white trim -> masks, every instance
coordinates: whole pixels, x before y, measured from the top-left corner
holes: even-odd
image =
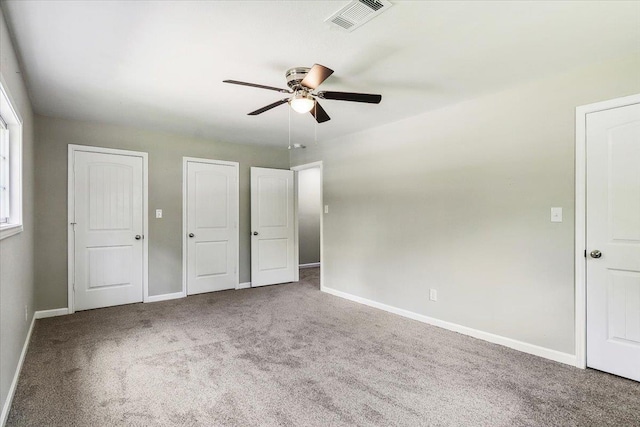
[[[34,314],[35,319],[41,319],[66,315],[70,314],[69,313],[69,309],[67,308],[59,308],[57,309],[44,310],[36,311]]]
[[[291,167],[290,170],[297,171],[318,167],[322,168],[323,166],[323,162],[321,161],[315,161],[317,162],[313,162],[300,165]]]
[[[0,240],[7,238],[22,232],[24,230],[23,223],[23,149],[23,120],[16,106],[17,105],[9,92],[7,83],[0,71],[0,110],[8,109],[8,115],[3,116],[6,126],[9,131],[10,159],[10,180],[11,184],[10,201],[10,215],[9,224],[0,225]]]
[[[0,73],[0,89],[9,102],[9,106],[11,113],[15,116],[18,121],[20,125],[23,125],[23,120],[21,115],[19,111],[15,106],[17,105],[13,98],[6,88],[8,87],[2,73]]]
[[[2,408],[2,411],[0,415],[0,426],[5,426],[9,413],[20,375],[30,341],[36,318],[34,313],[34,315],[24,342],[22,351],[20,355],[14,376],[8,391],[6,399]]]
[[[237,287],[236,286],[236,290],[245,289],[251,288],[251,282],[242,282],[244,283],[239,283]]]
[[[148,199],[149,191],[149,185],[148,174],[149,170],[148,161],[148,153],[142,153],[143,163],[143,189],[144,193],[143,202],[143,233],[144,231],[143,240],[143,302],[148,302],[149,296],[149,214],[148,209],[149,203]]]
[[[576,358],[574,355],[543,347],[509,338],[464,326],[430,317],[395,307],[326,287],[321,287],[321,291],[358,303],[379,309],[427,324],[463,334],[469,336],[503,346],[558,362],[570,365],[575,366],[576,362]]]
[[[68,148],[68,163],[67,167],[68,171],[68,188],[67,192],[68,198],[68,204],[67,208],[68,212],[68,218],[67,222],[68,232],[68,268],[67,272],[68,280],[68,299],[67,303],[69,310],[69,314],[74,314],[74,300],[75,264],[74,260],[75,256],[75,241],[73,224],[75,221],[75,207],[74,180],[75,176],[74,167],[74,150],[71,144]]]
[[[583,369],[587,367],[586,354],[586,314],[586,263],[585,250],[587,250],[586,231],[586,126],[587,114],[626,106],[640,103],[640,94],[610,100],[576,107],[575,178],[575,241],[574,245],[575,275],[575,336],[576,366]]]
[[[20,233],[24,231],[23,225],[21,224],[8,224],[10,225],[6,225],[0,226],[0,240],[2,240],[9,237]]]
[[[297,254],[296,263],[298,263],[299,259],[298,222],[297,180],[298,181],[297,171],[319,167],[321,176],[320,183],[320,206],[321,210],[320,215],[320,261],[319,266],[323,265],[324,255],[324,195],[323,186],[324,178],[323,161],[317,161],[292,167],[289,169],[294,171],[294,182],[296,183],[295,194],[295,218],[296,223],[295,230],[295,253]],[[320,282],[321,290],[324,286],[324,278],[323,267],[320,270]],[[299,281],[299,272],[300,264],[296,270],[296,281]]]
[[[293,170],[294,201],[294,265],[295,263],[294,272],[294,282],[299,282],[299,263],[300,259],[299,240],[299,195],[298,197],[299,190],[299,186],[298,171]]]
[[[321,266],[321,264],[320,262],[317,262],[313,263],[299,264],[299,269],[303,269],[319,267]]]
[[[68,308],[69,314],[75,313],[73,288],[75,267],[74,262],[75,247],[74,246],[75,242],[72,223],[75,223],[74,210],[75,203],[74,198],[74,152],[79,151],[140,157],[143,161],[143,269],[143,302],[148,302],[149,295],[148,282],[149,275],[148,270],[149,221],[148,218],[148,153],[128,150],[115,149],[102,147],[69,144],[68,147],[68,254]]]
[[[149,296],[146,301],[148,303],[157,302],[175,299],[183,298],[185,297],[184,293],[181,291],[179,292],[164,294]]]
[[[182,227],[183,231],[182,248],[182,293],[185,298],[187,294],[187,232],[187,163],[191,162],[222,165],[227,166],[231,166],[235,168],[236,193],[238,203],[237,210],[235,214],[235,220],[238,246],[236,254],[236,289],[238,289],[240,272],[240,236],[239,232],[240,224],[239,218],[240,204],[239,177],[239,162],[218,160],[190,157],[183,157],[183,163],[182,196],[183,200],[182,207]]]

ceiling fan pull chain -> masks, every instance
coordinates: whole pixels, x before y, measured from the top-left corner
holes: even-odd
[[[316,121],[315,119],[314,126],[314,141],[316,145],[318,143],[317,138],[317,124],[318,126],[317,117],[317,102],[315,102],[314,105],[314,114]]]

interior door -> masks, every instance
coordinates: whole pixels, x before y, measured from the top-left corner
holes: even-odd
[[[294,239],[295,233],[294,210],[294,178],[293,171],[287,170],[260,168],[253,167],[251,171],[251,278],[252,287],[261,286],[294,281],[297,265],[294,250],[295,244]]]
[[[587,119],[587,311],[587,366],[636,380],[640,382],[640,104],[588,114]]]
[[[191,295],[195,294],[236,288],[238,284],[238,193],[237,178],[238,168],[237,164],[222,164],[194,161],[187,161],[186,206],[187,231],[186,258],[187,294]]]
[[[143,157],[79,151],[74,151],[74,158],[74,278],[74,310],[84,310],[143,301],[143,224]]]

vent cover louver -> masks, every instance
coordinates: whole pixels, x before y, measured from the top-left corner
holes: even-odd
[[[386,0],[355,0],[325,20],[326,22],[343,30],[350,32],[361,26],[391,7],[393,4]]]

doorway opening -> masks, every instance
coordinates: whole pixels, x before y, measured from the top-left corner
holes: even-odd
[[[297,279],[305,283],[313,284],[322,288],[323,284],[322,276],[323,260],[323,218],[325,211],[323,200],[323,173],[322,162],[315,162],[290,168],[295,174],[296,241],[296,249],[299,267]]]

